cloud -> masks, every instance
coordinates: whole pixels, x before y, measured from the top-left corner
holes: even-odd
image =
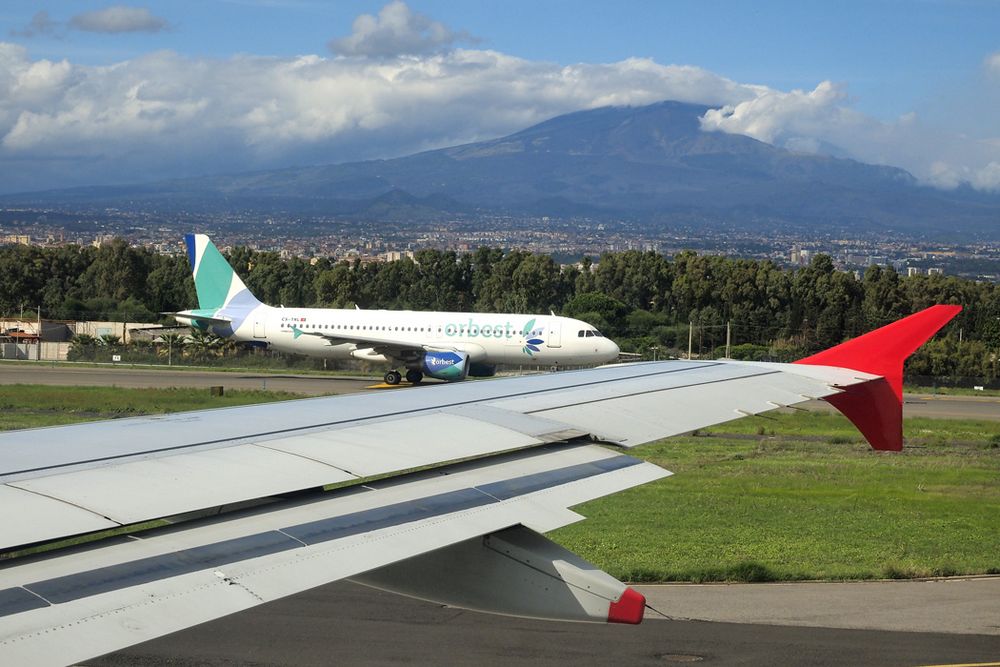
[[[1000,52],[994,52],[985,58],[984,65],[989,73],[1000,75]]]
[[[641,57],[611,63],[566,65],[522,59],[491,50],[454,48],[422,55],[260,57],[244,55],[221,59],[195,58],[164,50],[103,67],[31,58],[23,47],[0,42],[0,188],[7,192],[85,184],[134,182],[162,178],[388,157],[501,136],[565,112],[610,105],[640,105],[668,99],[716,106],[703,117],[704,130],[740,133],[799,152],[834,152],[868,162],[902,166],[927,183],[950,188],[966,182],[986,191],[1000,190],[1000,131],[977,137],[927,125],[914,114],[883,121],[857,111],[846,85],[824,81],[811,90],[783,90],[737,82],[696,66],[664,65]]]
[[[30,22],[22,30],[10,30],[12,36],[32,38],[39,35],[46,35],[54,33],[59,24],[51,19],[47,11],[41,10],[34,14]]]
[[[327,45],[334,54],[353,56],[386,57],[400,55],[418,55],[438,52],[458,41],[470,41],[469,35],[463,32],[457,34],[444,25],[420,14],[413,13],[402,0],[394,0],[382,8],[377,16],[366,14],[358,16],[353,23],[352,32],[349,36],[331,40]]]
[[[825,152],[850,157],[864,162],[903,167],[927,184],[949,189],[967,183],[979,189],[994,191],[998,189],[996,164],[1000,159],[1000,140],[979,138],[927,125],[913,112],[891,120],[881,120],[856,111],[845,85],[824,81],[811,91],[760,89],[754,98],[709,111],[702,119],[702,129],[741,134],[797,152]],[[992,129],[1000,136],[1000,127],[994,122]]]
[[[73,16],[69,22],[70,26],[82,31],[104,33],[147,32],[159,32],[168,28],[170,24],[164,19],[153,15],[149,9],[119,5],[115,5],[103,9],[86,12]]]

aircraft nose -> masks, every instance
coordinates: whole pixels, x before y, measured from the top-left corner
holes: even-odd
[[[611,361],[617,360],[619,356],[620,350],[619,346],[613,341],[609,339],[605,338],[604,340],[607,344],[607,348],[608,360]]]

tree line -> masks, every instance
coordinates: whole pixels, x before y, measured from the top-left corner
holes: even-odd
[[[997,377],[997,352],[1000,347],[1000,285],[941,275],[902,277],[889,267],[871,266],[859,277],[836,269],[830,257],[818,254],[806,268],[783,268],[772,262],[729,258],[684,251],[671,259],[655,252],[627,251],[583,259],[579,265],[560,266],[548,255],[484,247],[468,253],[433,250],[416,251],[414,258],[385,263],[290,258],[240,247],[229,252],[229,261],[260,300],[273,305],[496,312],[556,313],[587,320],[615,339],[623,348],[649,354],[655,347],[661,356],[687,350],[689,338],[695,354],[721,356],[729,325],[732,357],[790,361],[937,303],[960,304],[966,308],[935,341],[913,358],[908,371],[924,375],[964,375],[992,379]],[[10,317],[39,308],[44,318],[150,322],[163,320],[161,313],[194,307],[197,302],[186,257],[158,254],[117,239],[98,248],[74,246],[55,248],[14,245],[0,247],[0,314]]]

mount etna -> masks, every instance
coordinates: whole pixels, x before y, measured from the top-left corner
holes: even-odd
[[[397,221],[432,219],[452,215],[500,214],[625,219],[656,225],[676,224],[801,229],[831,229],[923,235],[1000,236],[1000,196],[981,193],[966,186],[947,191],[922,185],[905,170],[826,155],[797,153],[740,135],[701,130],[700,119],[710,107],[668,101],[640,107],[605,107],[562,115],[502,138],[428,151],[400,158],[181,179],[126,186],[83,187],[0,196],[0,204],[39,207],[98,206],[207,212],[236,210],[346,216]]]

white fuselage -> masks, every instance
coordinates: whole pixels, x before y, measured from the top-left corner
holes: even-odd
[[[233,338],[242,341],[255,341],[280,351],[336,359],[350,358],[387,361],[369,345],[359,343],[339,343],[313,334],[319,334],[331,338],[356,336],[435,348],[463,350],[475,363],[550,366],[568,366],[606,363],[618,359],[619,348],[614,342],[602,336],[589,324],[571,318],[543,315],[297,308],[275,308],[263,304],[253,309],[234,331]]]

